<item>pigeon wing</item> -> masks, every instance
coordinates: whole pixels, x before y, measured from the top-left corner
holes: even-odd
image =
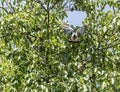
[[[84,27],[80,27],[77,31],[77,35],[81,35],[84,34],[87,29],[87,26],[82,26]]]
[[[66,34],[71,35],[72,35],[73,31],[74,32],[73,28],[70,27],[66,25],[62,25],[61,27],[65,32]]]

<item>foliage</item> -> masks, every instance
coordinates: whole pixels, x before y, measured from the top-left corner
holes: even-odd
[[[109,0],[104,1],[100,0],[93,1],[89,0],[66,0],[66,2],[63,0],[27,0],[23,2],[22,0],[13,0],[13,2],[7,2],[10,0],[2,0],[1,2],[2,7],[0,7],[0,53],[0,91],[6,92],[13,91],[18,91],[32,92],[36,91],[45,92],[91,92],[114,92],[112,91],[118,92],[120,89],[120,67],[119,69],[120,63],[120,22],[119,1]],[[69,37],[64,34],[60,27],[60,22],[64,20],[67,16],[66,11],[66,7],[71,1],[73,5],[72,10],[80,10],[86,12],[87,16],[83,21],[83,25],[88,25],[88,28],[85,34],[79,37],[80,42],[68,42]],[[104,10],[107,5],[114,9],[106,11]],[[5,2],[7,7],[4,6]]]

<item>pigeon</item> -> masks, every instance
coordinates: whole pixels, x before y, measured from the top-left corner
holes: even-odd
[[[79,35],[83,35],[87,29],[87,25],[85,25],[81,27],[76,31],[73,31],[75,30],[71,27],[67,25],[62,25],[61,27],[64,31],[65,33],[71,36],[71,40],[73,41],[77,41]]]

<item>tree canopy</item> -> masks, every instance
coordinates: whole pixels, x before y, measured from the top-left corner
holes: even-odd
[[[83,92],[118,92],[120,89],[120,2],[117,0],[1,0],[0,3],[0,91],[5,92],[23,92]],[[87,16],[82,23],[88,26],[87,30],[84,34],[80,36],[78,42],[69,42],[70,37],[64,34],[63,30],[61,28],[61,23],[65,21],[63,20],[68,17],[66,11],[82,11],[86,12]],[[112,9],[105,11],[105,6],[108,6]],[[77,29],[78,27],[74,28]],[[78,21],[79,21],[79,16]]]

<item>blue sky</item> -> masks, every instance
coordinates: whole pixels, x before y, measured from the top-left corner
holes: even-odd
[[[68,14],[68,18],[65,19],[68,20],[68,23],[74,26],[82,26],[82,22],[86,17],[87,16],[85,12],[80,11],[76,11],[72,12],[68,11],[67,14]],[[110,8],[107,4],[104,10],[105,11],[112,10],[112,8]]]
[[[72,12],[68,11],[67,14],[68,14],[68,18],[67,19],[69,23],[70,24],[74,26],[82,26],[82,22],[84,18],[85,19],[87,15],[86,14],[85,12],[79,11],[74,11]]]

